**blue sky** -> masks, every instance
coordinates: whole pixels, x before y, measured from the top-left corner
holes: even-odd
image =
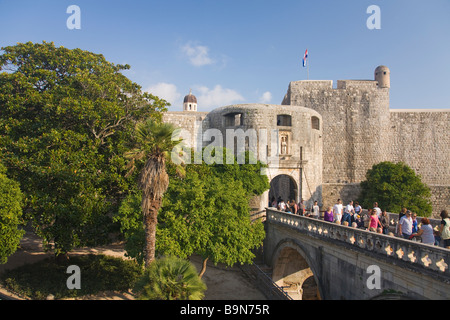
[[[254,103],[259,102],[280,104],[287,90],[290,81],[305,80],[308,75],[300,63],[306,48],[309,52],[309,74],[311,80],[331,80],[352,79],[373,79],[373,72],[378,65],[387,65],[391,71],[391,108],[416,108],[423,109],[450,108],[450,0],[419,1],[415,0],[318,0],[314,1],[288,0],[164,0],[157,1],[55,0],[0,0],[0,47],[28,41],[37,42],[52,41],[58,46],[77,48],[103,54],[108,61],[119,64],[129,63],[132,69],[124,73],[143,88],[164,98],[172,103],[171,111],[181,110],[182,98],[191,90],[198,97],[199,111],[208,111],[215,107],[238,103]],[[369,30],[365,23],[371,15],[366,12],[370,4],[379,6],[381,13],[381,29]],[[71,14],[65,13],[69,5],[78,5],[81,11],[81,29],[68,29],[66,23]]]

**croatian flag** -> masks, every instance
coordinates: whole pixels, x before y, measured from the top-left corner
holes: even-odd
[[[303,67],[306,67],[307,63],[308,54],[308,50],[306,49],[303,60]]]

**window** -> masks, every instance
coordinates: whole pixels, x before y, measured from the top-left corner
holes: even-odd
[[[292,122],[291,117],[290,115],[277,115],[277,126],[292,126]]]
[[[243,126],[244,122],[244,118],[242,113],[231,113],[224,116],[225,120],[225,127],[242,126]]]
[[[311,119],[311,125],[312,129],[319,130],[320,130],[320,121],[318,117],[313,116]]]

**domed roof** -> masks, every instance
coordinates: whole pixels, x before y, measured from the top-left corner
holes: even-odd
[[[197,98],[190,92],[189,94],[184,97],[184,103],[197,103]]]
[[[390,72],[389,68],[387,66],[382,65],[378,66],[375,70],[375,73],[384,71],[389,72]]]

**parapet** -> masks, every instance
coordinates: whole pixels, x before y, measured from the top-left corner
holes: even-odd
[[[291,90],[306,90],[319,89],[323,90],[332,89],[333,85],[333,81],[331,80],[303,80],[299,81],[294,81],[290,83],[290,86]]]
[[[374,90],[378,88],[377,83],[377,81],[371,80],[338,80],[337,83],[337,88],[338,90],[343,89],[348,89],[353,88],[357,89]]]

